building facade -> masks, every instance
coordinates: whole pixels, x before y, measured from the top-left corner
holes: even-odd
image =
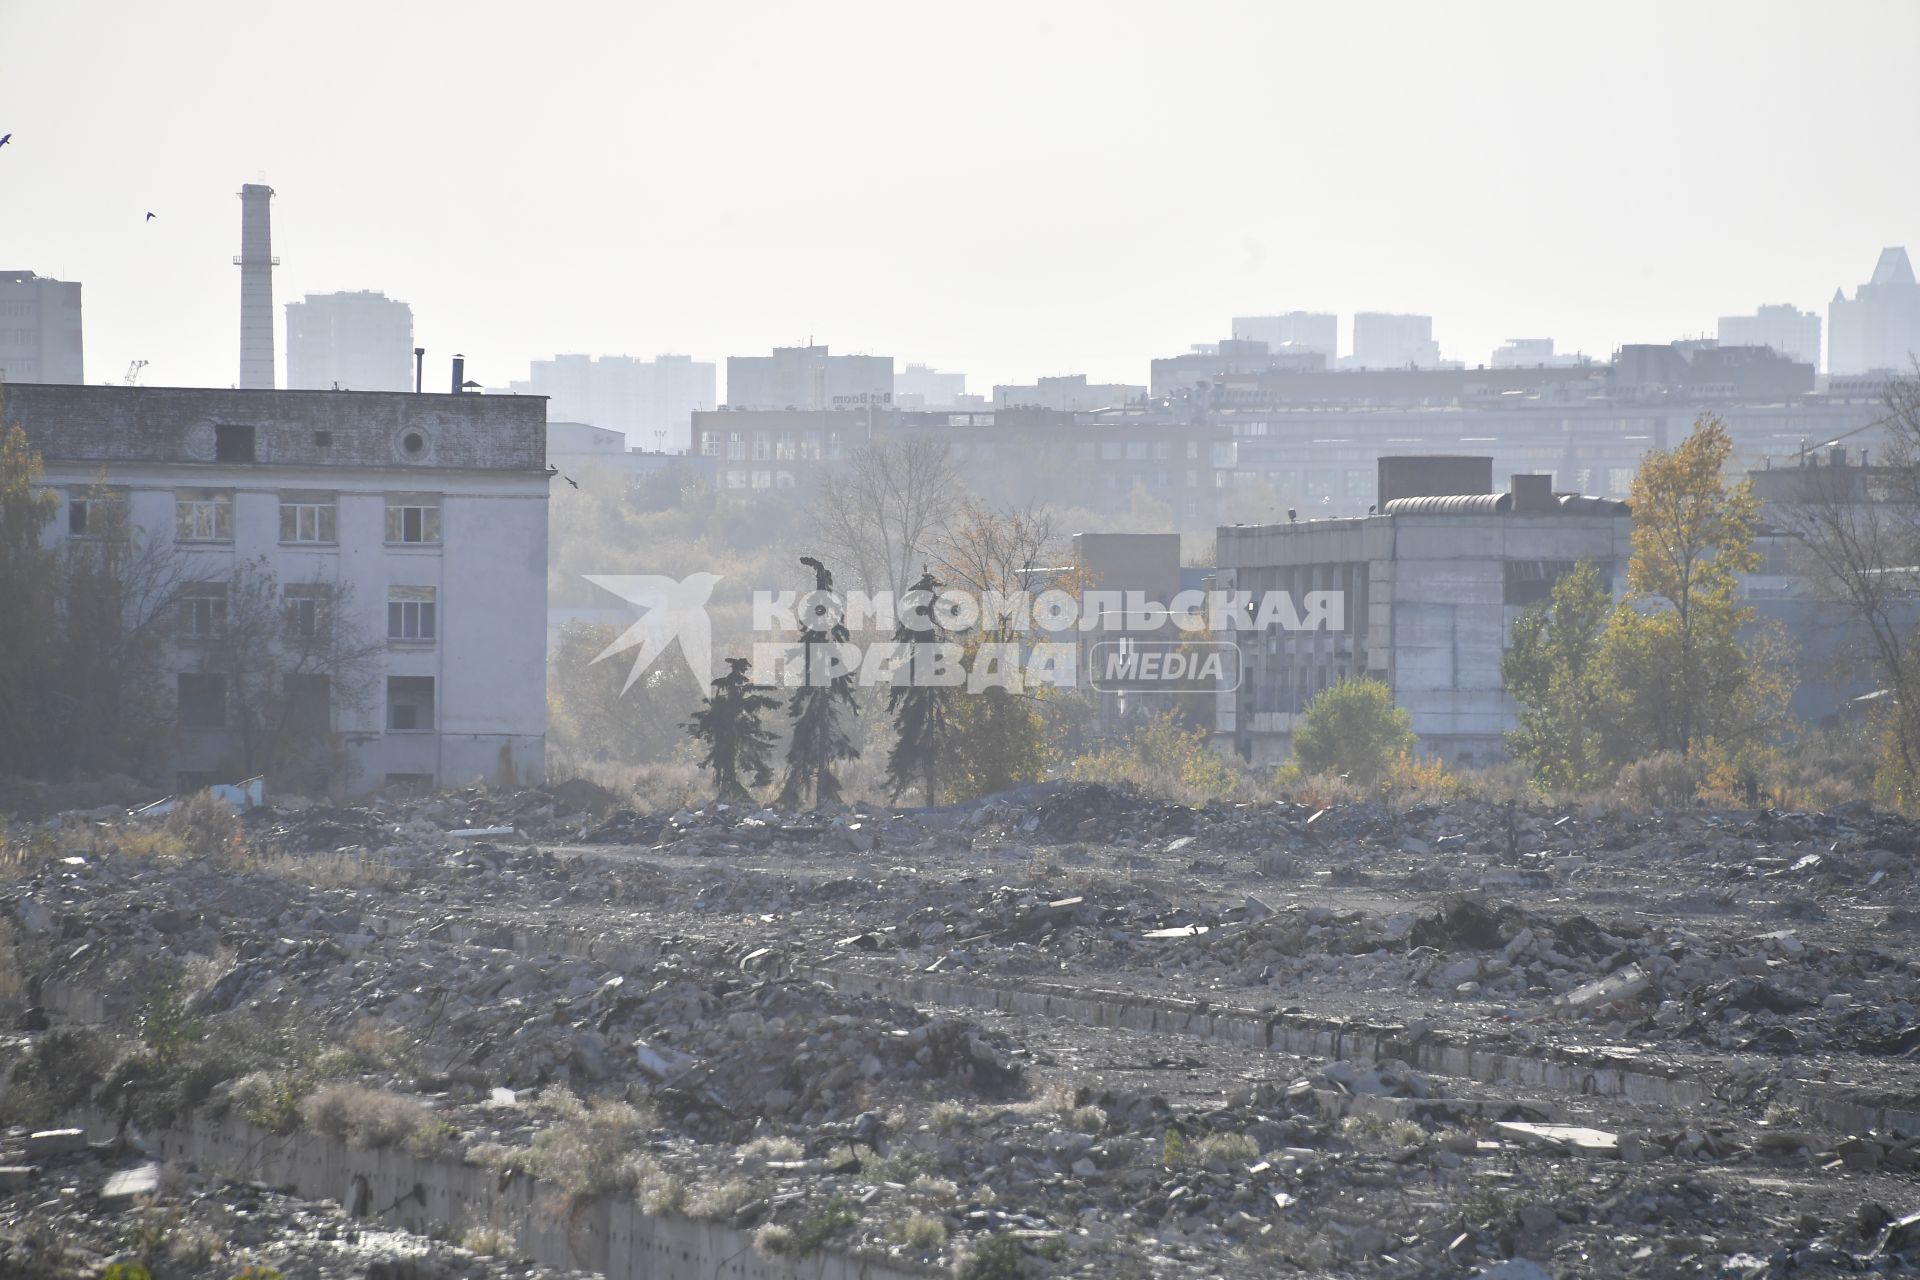
[[[1351,354],[1344,363],[1349,367],[1365,369],[1433,368],[1441,365],[1439,348],[1432,336],[1432,318],[1424,315],[1360,312],[1353,316],[1353,337]]]
[[[893,380],[894,404],[899,408],[915,410],[973,407],[985,407],[983,397],[967,395],[965,373],[940,372],[925,364],[908,364],[904,369],[896,372]]]
[[[894,369],[892,356],[832,355],[827,345],[775,348],[769,356],[732,356],[727,360],[727,405],[732,409],[821,411],[889,407],[893,400]]]
[[[658,452],[691,450],[691,419],[694,412],[711,411],[716,405],[716,365],[681,354],[662,354],[650,360],[626,356],[593,357],[583,354],[565,354],[531,362],[529,379],[511,383],[513,394],[546,396],[553,420],[589,423],[624,434],[628,446]]]
[[[362,291],[309,294],[301,301],[286,304],[286,364],[288,388],[298,390],[409,391],[414,387],[413,322],[410,306],[378,291]]]
[[[1146,399],[1148,387],[1129,384],[1091,384],[1084,374],[1039,378],[1036,384],[996,385],[993,389],[994,408],[1037,408],[1062,413],[1090,412],[1095,410],[1119,408]]]
[[[1338,319],[1334,314],[1295,311],[1277,315],[1234,317],[1231,323],[1231,335],[1234,340],[1264,342],[1271,352],[1300,351],[1318,353],[1330,366],[1338,355]]]
[[[1769,347],[1794,361],[1818,368],[1822,355],[1822,322],[1818,313],[1800,310],[1789,304],[1762,305],[1751,315],[1719,317],[1717,334],[1719,345],[1724,347],[1753,346]]]
[[[1241,649],[1237,687],[1220,695],[1216,739],[1250,760],[1271,764],[1289,758],[1295,725],[1314,695],[1346,678],[1374,677],[1387,684],[1397,705],[1407,711],[1423,750],[1452,762],[1479,763],[1505,756],[1505,735],[1517,725],[1517,707],[1506,691],[1500,663],[1519,612],[1548,598],[1554,582],[1581,561],[1592,561],[1617,589],[1631,553],[1631,522],[1625,503],[1555,493],[1547,476],[1516,475],[1508,492],[1491,493],[1492,458],[1381,458],[1378,488],[1384,503],[1376,516],[1218,529],[1216,582],[1222,589],[1252,593],[1287,592],[1297,604],[1310,592],[1334,592],[1341,602],[1339,624],[1325,629],[1244,631],[1232,634]]]
[[[285,638],[311,637],[324,618],[331,638],[353,637],[375,656],[302,692],[307,714],[327,741],[327,789],[351,796],[394,785],[526,784],[544,773],[548,486],[544,405],[538,399],[463,395],[21,385],[10,388],[8,410],[45,458],[45,483],[63,503],[46,536],[53,542],[120,534],[167,555],[177,614],[167,654],[177,709],[171,756],[182,782],[234,781],[241,764],[233,695],[215,655],[238,621],[231,586],[267,573],[283,598]]]
[[[1904,247],[1890,247],[1882,250],[1871,279],[1858,287],[1852,300],[1837,289],[1830,303],[1828,318],[1829,344],[1828,372],[1834,376],[1880,372],[1907,373],[1920,355],[1920,287]]]
[[[84,381],[81,285],[38,276],[30,271],[0,271],[0,377],[9,382],[77,384]]]

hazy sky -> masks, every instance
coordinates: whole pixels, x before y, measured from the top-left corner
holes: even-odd
[[[275,188],[276,303],[310,292],[374,287],[411,303],[435,388],[456,348],[487,386],[525,376],[528,359],[560,351],[724,357],[807,340],[968,372],[970,390],[1062,372],[1145,383],[1148,359],[1226,336],[1230,315],[1302,308],[1340,312],[1368,309],[1431,312],[1443,353],[1478,364],[1507,336],[1545,336],[1604,357],[1616,344],[1712,332],[1717,315],[1782,300],[1817,309],[1867,277],[1882,245],[1920,242],[1920,102],[1910,70],[1920,28],[1915,0],[1527,3],[1178,2],[816,3],[89,3],[84,0],[1,0],[0,264],[83,282],[88,380],[113,380],[143,357],[149,383],[227,385],[237,380],[239,185],[263,178]]]

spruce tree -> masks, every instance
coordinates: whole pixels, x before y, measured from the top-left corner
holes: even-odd
[[[829,644],[846,644],[851,636],[838,610],[827,627],[808,626],[810,619],[802,619],[800,640],[803,647],[805,678],[790,698],[788,711],[793,726],[786,756],[786,770],[777,804],[782,808],[801,808],[810,793],[816,806],[835,804],[841,800],[840,784],[834,768],[838,762],[855,758],[858,752],[841,722],[841,713],[858,714],[853,692],[855,675],[851,670],[826,680],[819,674],[828,669],[826,653],[816,651]],[[833,577],[822,562],[812,557],[800,557],[801,564],[814,570],[817,593],[831,593]]]
[[[765,786],[771,779],[770,755],[773,738],[760,724],[761,713],[777,707],[777,701],[749,679],[750,660],[743,658],[728,658],[729,672],[711,682],[712,692],[684,726],[692,737],[708,748],[699,765],[713,772],[719,801],[729,803],[747,803],[752,798],[741,778],[750,777],[754,786]]]
[[[947,635],[939,625],[933,604],[942,585],[926,570],[911,589],[910,606],[903,611],[893,637],[896,642],[908,645],[907,684],[895,682],[889,690],[887,707],[895,722],[896,741],[889,755],[887,782],[894,800],[916,782],[922,786],[926,805],[938,804],[938,768],[952,745],[951,698],[955,688],[928,680],[935,646],[946,642]]]

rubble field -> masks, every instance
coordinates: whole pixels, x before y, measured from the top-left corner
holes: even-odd
[[[812,1276],[823,1253],[977,1280],[1022,1276],[1796,1276],[1920,1270],[1920,906],[1914,894],[1920,826],[1887,815],[1681,812],[1643,815],[1464,802],[1392,812],[1377,806],[1175,805],[1092,784],[1053,784],[949,809],[788,814],[744,808],[638,813],[589,783],[510,793],[475,791],[360,810],[256,809],[221,847],[157,853],[147,821],[110,809],[50,819],[0,885],[0,994],[9,998],[0,1151],[0,1267],[30,1256],[51,1277],[139,1255],[155,1275],[232,1277],[234,1259],[281,1234],[294,1243],[263,1260],[288,1276],[377,1275],[407,1257],[420,1276],[560,1274],[458,1248],[513,1255],[497,1224],[443,1221],[427,1240],[379,1225],[380,1205],[322,1206],[207,1170],[152,1163],[142,1139],[192,1113],[535,1179],[562,1215],[604,1195],[750,1233],[756,1253]],[[117,1117],[119,1141],[52,1152],[78,1113]],[[68,1237],[90,1262],[56,1270],[45,1241]],[[156,1219],[199,1246],[154,1245]]]

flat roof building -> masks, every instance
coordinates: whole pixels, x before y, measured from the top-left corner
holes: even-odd
[[[84,381],[81,284],[50,279],[25,271],[0,271],[0,377],[9,382],[28,383],[76,384]]]
[[[410,391],[414,386],[413,321],[410,306],[377,290],[307,294],[304,300],[286,304],[286,363],[288,388],[297,390]]]
[[[270,391],[23,384],[8,387],[7,412],[45,459],[44,483],[63,504],[46,535],[51,542],[129,535],[166,555],[179,610],[165,655],[176,713],[169,758],[182,783],[202,784],[245,777],[234,690],[216,658],[229,633],[230,587],[255,568],[272,576],[291,628],[335,618],[337,636],[361,637],[374,656],[302,693],[318,752],[309,787],[351,796],[393,785],[527,784],[544,775],[548,483],[544,402],[534,398],[371,392]]]

